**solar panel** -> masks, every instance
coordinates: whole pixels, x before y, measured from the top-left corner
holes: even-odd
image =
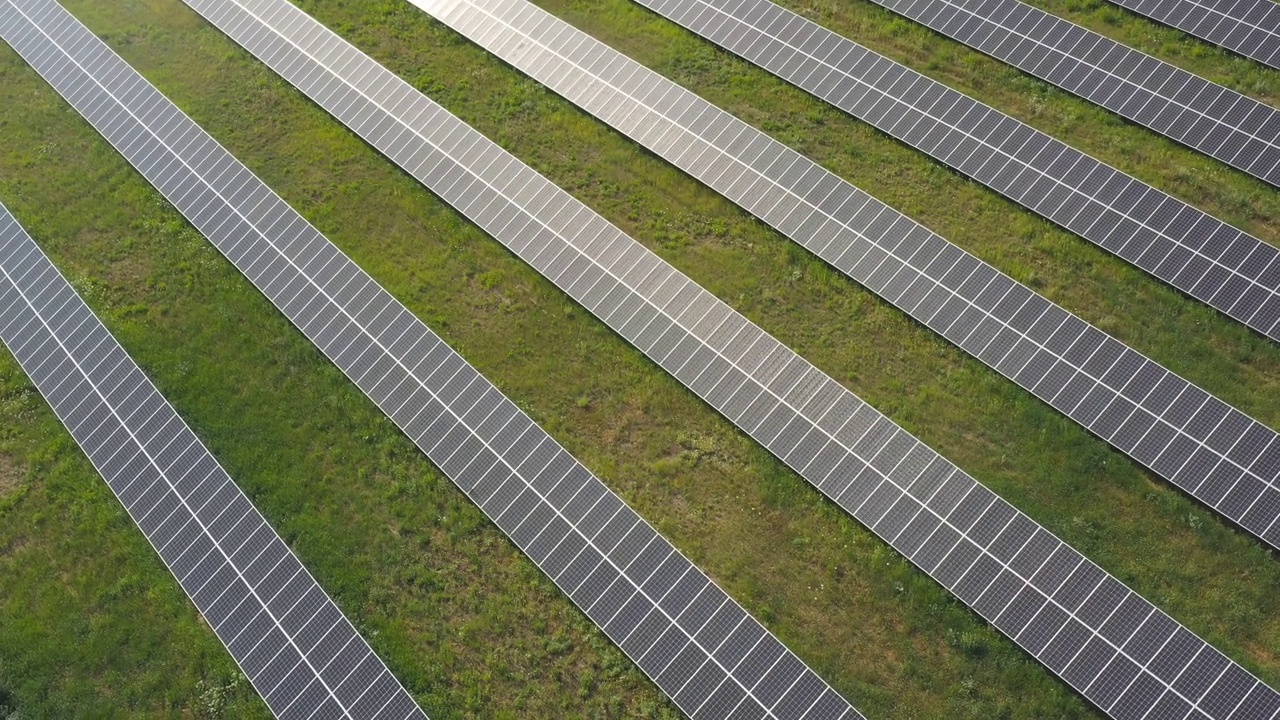
[[[964,601],[1105,710],[1120,718],[1136,717],[1158,704],[1165,716],[1227,717],[1238,704],[1270,717],[1280,710],[1280,695],[1200,639],[612,225],[316,21],[283,0],[188,0],[188,4],[527,262]]]
[[[1099,105],[1273,185],[1280,185],[1280,111],[1018,0],[872,0],[941,33]]]
[[[1272,339],[1280,341],[1280,251],[1261,241],[997,111],[764,0],[737,2],[694,0],[640,0],[636,1],[1001,193]]]
[[[52,0],[0,0],[0,33],[403,430],[684,711],[695,718],[860,718],[850,705],[470,365],[128,65]],[[370,661],[364,662],[359,677],[372,680]]]
[[[0,205],[0,336],[252,684],[278,717],[423,718],[427,717],[303,565],[6,208]],[[15,27],[11,6],[0,3],[0,23],[7,35]]]
[[[412,0],[418,6],[715,189],[961,347],[1269,543],[1280,546],[1280,494],[1274,470],[1280,468],[1280,439],[1274,431],[1217,401],[1190,410],[1213,414],[1224,408],[1245,423],[1215,440],[1216,421],[1175,415],[1174,400],[1185,393],[1206,404],[1211,396],[930,231],[745,123],[523,0]],[[1206,482],[1210,462],[1238,470],[1227,487]],[[1200,463],[1183,464],[1197,447],[1204,448]],[[1252,440],[1237,450],[1228,444],[1247,434]]]
[[[1116,4],[1280,70],[1280,6],[1270,0],[1111,0]]]

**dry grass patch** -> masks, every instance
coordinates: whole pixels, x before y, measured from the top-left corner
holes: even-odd
[[[27,468],[20,464],[7,454],[0,452],[0,499],[5,498],[24,484],[27,473]]]

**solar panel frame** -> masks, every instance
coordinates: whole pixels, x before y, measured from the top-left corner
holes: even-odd
[[[1280,111],[1262,103],[1018,0],[874,0],[878,4],[1105,108],[1273,185],[1280,185]],[[1195,4],[1185,0],[1162,3],[1167,6]],[[1280,51],[1280,45],[1272,45],[1270,51]]]
[[[1252,59],[1276,69],[1280,69],[1280,7],[1270,0],[1218,0],[1110,0],[1115,4]]]
[[[832,718],[861,718],[848,703],[468,363],[141,76],[52,0],[0,0],[2,11],[22,7],[50,35],[42,47],[24,46],[19,37],[14,47],[148,179],[461,488],[683,711],[696,718],[747,717],[806,718],[818,706]],[[772,670],[749,682],[730,659],[752,656],[767,647],[795,687],[777,687],[781,676]],[[716,633],[713,620],[741,634],[738,640]],[[13,38],[8,28],[0,27],[0,37]],[[66,57],[84,60],[73,68]]]
[[[541,10],[519,0],[413,0],[426,11],[714,189],[733,197],[735,184],[768,185],[769,195],[737,195],[734,202],[938,333],[1264,541],[1280,547],[1280,487],[1273,473],[1280,468],[1280,436],[1265,426],[1234,410],[1232,435],[1243,438],[1231,449],[1209,445],[1228,406],[1215,400],[1190,416],[1173,415],[1172,402],[1181,394],[1211,397],[1200,389],[761,132]],[[1197,448],[1230,467],[1238,467],[1243,481],[1220,492],[1198,492],[1206,476],[1180,472],[1181,463]],[[1143,408],[1120,426],[1100,426],[1101,404]]]
[[[1095,616],[1076,613],[1103,582],[1124,586],[811,365],[602,218],[301,11],[282,0],[187,0],[188,4],[366,140],[487,231],[852,514],[897,548],[920,543],[908,557],[949,588],[958,589],[974,608],[1026,647],[1010,623],[1022,616],[1007,616],[995,597],[1040,596],[1031,621],[1054,635],[1071,621],[1082,627]],[[1151,704],[1142,693],[1151,688],[1192,708],[1201,697],[1173,685],[1180,673],[1190,668],[1192,658],[1181,658],[1181,670],[1167,678],[1138,669],[1129,683],[1118,682],[1127,668],[1141,667],[1131,656],[1152,642],[1197,637],[1126,588],[1123,602],[1148,607],[1142,626],[1151,625],[1141,645],[1127,646],[1140,630],[1123,640],[1109,640],[1100,627],[1088,626],[1089,638],[1101,637],[1117,654],[1096,676],[1067,679],[1089,698],[1101,697],[1091,685],[1124,684],[1113,703]],[[320,90],[329,80],[348,91],[339,104]],[[1217,691],[1217,677],[1198,667],[1193,672],[1199,683]],[[1246,691],[1280,700],[1280,695],[1260,682]],[[995,542],[1036,527],[1024,544]],[[596,269],[588,290],[577,281]],[[1058,580],[1050,585],[1038,579],[1045,574]],[[973,541],[993,533],[987,546]],[[1021,583],[1016,594],[1004,587]],[[984,534],[965,535],[975,526]],[[1038,554],[1016,563],[1028,551]],[[1001,589],[987,594],[997,580]]]
[[[0,337],[34,384],[271,711],[278,717],[427,718],[417,704],[305,567],[10,212],[0,204]],[[334,663],[365,664],[367,681],[353,683]],[[11,37],[11,6],[0,4],[0,34]]]
[[[1266,243],[1014,119],[765,0],[732,3],[719,0],[635,0],[641,4],[806,91],[910,145],[1272,339],[1280,338],[1280,251]],[[808,39],[805,47],[787,46],[743,19],[749,17],[765,28],[778,25],[802,28]],[[783,66],[789,61],[800,62],[805,69],[788,75]],[[910,103],[904,86],[921,97]],[[768,22],[757,19],[767,11]]]

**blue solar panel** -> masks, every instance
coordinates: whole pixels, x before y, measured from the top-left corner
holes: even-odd
[[[1252,99],[1017,0],[872,0],[922,24],[1202,152],[1273,185],[1280,185],[1280,111]],[[1275,56],[1274,34],[1263,52]],[[1167,6],[1180,4],[1163,0]]]
[[[636,1],[959,171],[1135,265],[1184,292],[1273,339],[1280,340],[1280,255],[1277,249],[996,110],[833,33],[766,0],[638,0]],[[1273,138],[1280,134],[1280,116],[1265,108],[1257,117],[1271,118],[1258,131]],[[1267,164],[1280,158],[1280,154],[1251,143],[1248,154]]]
[[[1280,545],[1280,491],[1273,473],[1280,468],[1280,435],[1233,409],[1225,430],[1219,426],[1225,404],[804,157],[679,86],[521,0],[500,3],[415,1],[492,51],[713,188],[934,330],[1267,542]],[[1226,487],[1207,482],[1211,469],[1236,470]],[[1198,447],[1201,460],[1189,462]]]
[[[1248,57],[1274,68],[1280,69],[1280,5],[1270,0],[1111,0],[1116,4]]]
[[[0,0],[0,35],[6,39],[442,469],[682,710],[694,718],[859,718],[858,712],[453,350],[159,92],[52,0]],[[368,660],[353,677],[374,680]]]
[[[423,712],[274,530],[6,208],[0,205],[0,336],[252,684],[278,717],[425,718]],[[0,35],[32,48],[38,42],[7,2],[0,2]]]
[[[1149,697],[1190,711],[1209,697],[1232,697],[1240,688],[1195,663],[1195,657],[1232,662],[1202,641],[1193,640],[1193,657],[1182,656],[1183,639],[1197,637],[1129,589],[585,206],[284,0],[187,0],[189,4],[387,156],[482,227],[839,504],[1069,682],[1118,717],[1130,717],[1122,708],[1152,705]],[[1280,704],[1280,694],[1255,679],[1243,692]],[[1173,672],[1145,667],[1156,656]],[[1177,635],[1177,651],[1164,652]]]

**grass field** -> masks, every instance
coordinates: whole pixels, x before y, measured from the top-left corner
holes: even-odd
[[[552,286],[301,97],[177,0],[67,0],[65,5],[504,390],[871,718],[1058,718],[1098,716],[1097,711]],[[0,46],[0,198],[31,232],[433,717],[677,717],[676,709],[366,400],[10,49]],[[707,190],[399,0],[309,1],[299,5],[642,241],[1274,686],[1280,683],[1280,565],[1272,554],[1039,402]],[[0,706],[31,716],[260,717],[267,711],[9,355],[0,351]],[[624,0],[539,0],[542,6],[743,117],[1272,427],[1280,426],[1280,349],[1070,234]],[[1280,199],[1274,190],[860,0],[785,3],[856,40],[978,97],[1273,243],[1280,241]],[[1272,103],[1280,75],[1094,1],[1048,0],[1037,4]]]

